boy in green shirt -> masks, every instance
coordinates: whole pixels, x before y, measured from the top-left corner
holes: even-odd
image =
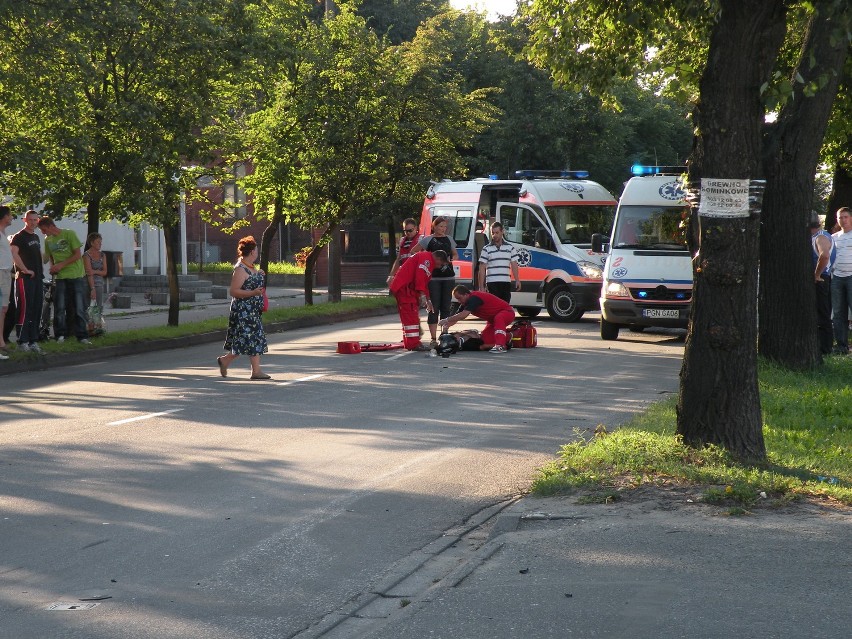
[[[79,342],[86,344],[91,344],[88,338],[85,297],[86,285],[84,266],[82,260],[81,242],[72,230],[58,228],[50,217],[42,216],[37,225],[45,237],[45,261],[51,264],[49,271],[56,280],[54,333],[57,341],[61,342],[71,335],[67,318],[73,318],[73,331]]]

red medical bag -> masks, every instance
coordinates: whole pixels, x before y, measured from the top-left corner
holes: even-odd
[[[511,336],[512,346],[518,348],[532,348],[537,346],[537,330],[529,320],[516,320],[507,330]]]

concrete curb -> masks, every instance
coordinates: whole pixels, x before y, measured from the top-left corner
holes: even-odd
[[[217,342],[225,342],[226,329],[207,332],[166,339],[142,341],[133,341],[120,345],[91,348],[87,350],[70,353],[47,354],[43,356],[31,355],[23,359],[10,360],[0,363],[0,377],[17,373],[38,371],[111,359],[117,357],[135,355],[155,351],[189,347]],[[353,311],[327,316],[307,317],[284,321],[264,323],[264,328],[267,334],[277,333],[320,325],[327,325],[371,317],[378,317],[396,313],[396,309],[392,307]]]

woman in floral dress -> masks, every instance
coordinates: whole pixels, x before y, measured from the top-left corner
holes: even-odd
[[[228,329],[224,347],[228,353],[217,358],[220,374],[226,378],[229,364],[240,355],[248,355],[252,371],[250,380],[267,380],[272,378],[260,369],[260,356],[268,350],[267,343],[261,320],[265,282],[265,274],[254,265],[258,255],[258,247],[252,235],[239,240],[237,251],[239,258],[234,267],[230,288],[231,301]]]

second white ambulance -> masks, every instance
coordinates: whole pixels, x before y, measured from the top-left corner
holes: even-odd
[[[687,244],[688,218],[689,210],[681,177],[686,171],[685,167],[653,167],[634,165],[631,170],[634,176],[628,181],[620,198],[608,248],[600,303],[601,309],[600,333],[603,340],[616,340],[622,327],[638,332],[649,326],[686,328],[688,324],[693,286],[691,256]],[[593,251],[605,250],[604,237],[599,234],[592,239]]]

